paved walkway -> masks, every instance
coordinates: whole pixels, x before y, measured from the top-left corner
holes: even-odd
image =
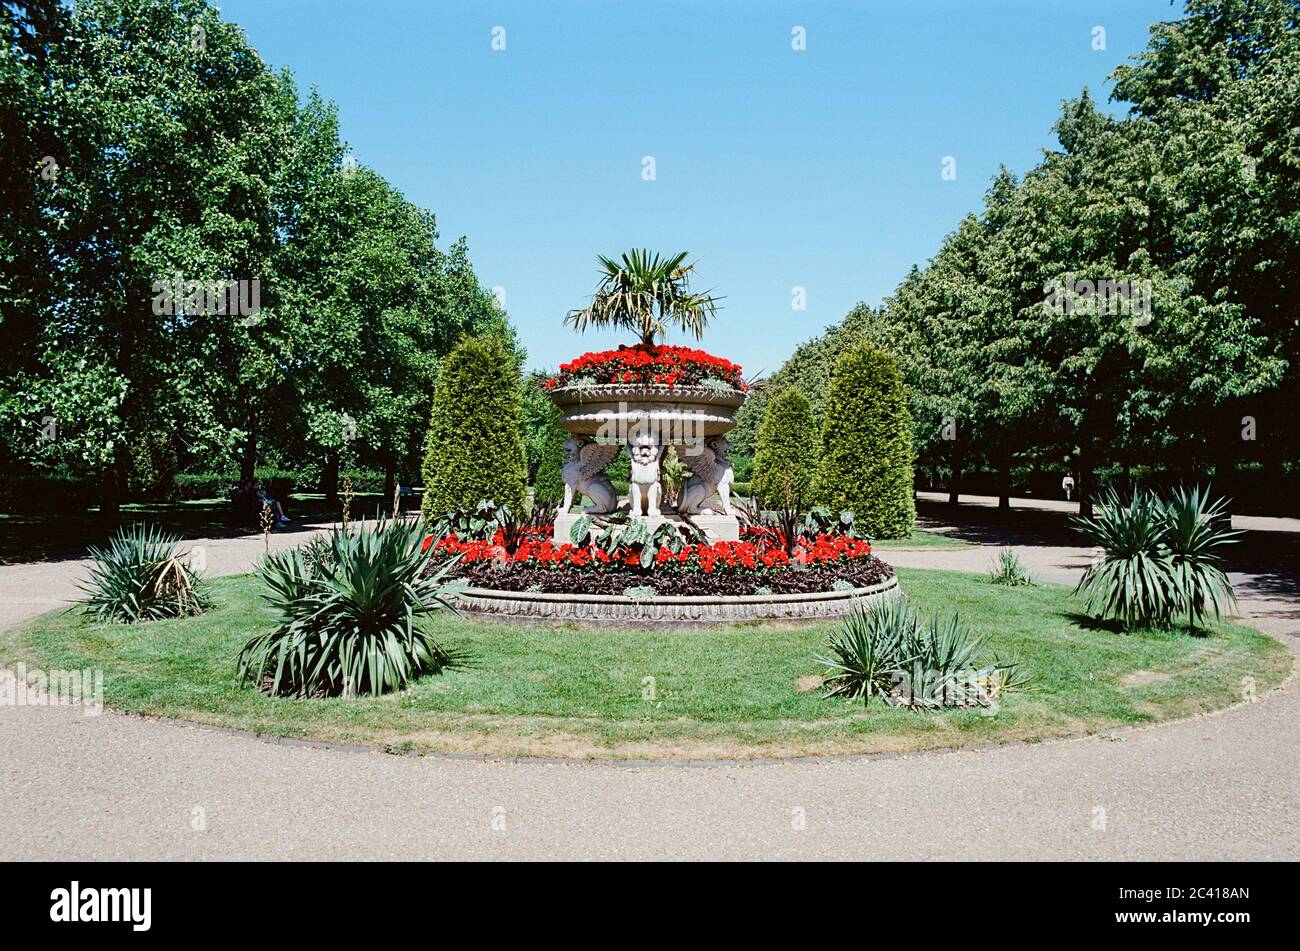
[[[766,765],[630,767],[408,758],[275,744],[236,734],[110,714],[87,718],[75,707],[31,708],[0,706],[0,859],[322,859],[473,858],[564,859],[863,859],[1299,859],[1300,769],[1300,690],[1293,686],[1257,702],[1207,717],[1099,737],[968,752]],[[0,567],[0,625],[11,624],[72,596],[80,562]],[[1295,648],[1300,620],[1294,577],[1267,568],[1238,572],[1244,614]],[[1008,534],[1032,571],[1043,580],[1072,580],[1090,552]],[[995,546],[954,550],[894,551],[887,556],[897,564],[985,571]],[[203,541],[213,574],[246,571],[260,550],[260,538]],[[961,525],[954,532],[992,537],[994,529]],[[301,540],[277,534],[276,545]]]

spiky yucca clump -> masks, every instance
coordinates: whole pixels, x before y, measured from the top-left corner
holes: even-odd
[[[874,696],[889,704],[921,709],[990,705],[1002,692],[1025,685],[1017,663],[984,657],[985,639],[971,631],[957,615],[920,621],[901,595],[867,611],[853,610],[830,640],[828,655],[817,657],[829,669],[824,684],[830,694],[868,703]]]
[[[461,584],[446,580],[453,561],[426,575],[433,550],[423,550],[424,533],[418,524],[387,521],[334,529],[326,543],[266,555],[259,572],[269,591],[264,596],[280,615],[274,629],[249,639],[238,659],[239,682],[256,682],[267,694],[295,696],[376,695],[403,688],[424,673],[437,673],[463,663],[464,657],[439,645],[427,625],[433,614],[453,608],[452,597]]]
[[[999,549],[989,573],[990,580],[994,583],[1014,587],[1034,585],[1034,581],[1014,551],[1009,547],[1004,546]]]
[[[104,550],[93,546],[89,552],[92,559],[89,582],[80,586],[87,596],[80,602],[95,620],[101,622],[134,623],[201,614],[211,606],[210,596],[190,563],[189,553],[179,551],[180,536],[167,534],[158,526],[138,523],[118,530]]]
[[[1073,519],[1073,525],[1103,550],[1102,556],[1088,568],[1075,590],[1085,596],[1086,609],[1100,617],[1117,619],[1125,629],[1154,626],[1168,627],[1178,614],[1185,614],[1193,631],[1210,614],[1217,618],[1236,602],[1217,549],[1236,541],[1240,533],[1227,528],[1227,503],[1224,499],[1210,500],[1207,490],[1173,489],[1167,502],[1149,490],[1136,489],[1126,501],[1113,488],[1101,498],[1096,516]]]

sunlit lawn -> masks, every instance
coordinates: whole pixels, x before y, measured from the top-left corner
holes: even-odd
[[[1050,736],[1160,720],[1221,707],[1239,700],[1246,676],[1260,693],[1281,681],[1292,664],[1290,654],[1275,641],[1240,625],[1223,624],[1210,638],[1195,638],[1181,632],[1120,634],[1083,620],[1068,589],[1050,584],[1011,590],[974,575],[900,568],[900,582],[921,612],[956,610],[972,627],[989,635],[989,649],[1002,658],[1019,658],[1032,678],[1032,689],[1007,695],[994,716],[975,710],[923,713],[828,698],[808,680],[822,671],[814,656],[824,649],[830,625],[785,629],[758,625],[702,630],[610,631],[492,625],[450,618],[440,625],[444,643],[471,653],[474,667],[424,678],[405,694],[376,699],[274,700],[234,682],[234,659],[247,636],[271,623],[250,576],[214,581],[218,607],[203,618],[134,626],[93,625],[70,613],[46,615],[0,636],[0,662],[51,669],[103,668],[106,705],[135,713],[173,717],[278,735],[409,749],[564,756],[713,758],[921,749]]]

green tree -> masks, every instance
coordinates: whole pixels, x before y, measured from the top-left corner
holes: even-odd
[[[904,384],[896,359],[889,352],[865,340],[848,348],[836,363],[827,400],[821,459],[813,493],[818,502],[833,508],[851,510],[871,538],[895,538],[908,536],[914,523],[912,427]]]
[[[808,399],[795,387],[786,387],[771,398],[759,429],[752,473],[752,492],[760,502],[770,508],[796,505],[811,498],[811,484],[816,470],[820,441]]]
[[[512,354],[498,335],[463,339],[450,353],[440,369],[429,426],[423,471],[425,490],[422,511],[427,520],[458,507],[486,500],[513,506],[517,512],[522,511],[527,486],[525,450],[521,434],[520,379]]]

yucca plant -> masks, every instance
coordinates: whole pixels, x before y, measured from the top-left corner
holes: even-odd
[[[1018,663],[984,659],[985,639],[963,624],[957,615],[920,622],[904,597],[897,597],[866,612],[855,608],[831,639],[828,655],[816,658],[829,669],[824,684],[831,696],[841,696],[867,703],[874,696],[889,704],[927,710],[955,706],[987,706],[1003,691],[1022,687],[1028,682]]]
[[[870,611],[854,609],[831,638],[828,655],[820,655],[816,658],[829,669],[823,683],[831,695],[868,702],[873,696],[888,701],[897,691],[914,658],[910,651],[916,639],[917,620],[902,596],[882,603]]]
[[[910,641],[905,647],[905,654],[911,657],[909,673],[910,689],[898,698],[901,704],[917,707],[939,707],[965,704],[977,699],[971,689],[970,679],[980,667],[980,658],[985,639],[977,635],[961,621],[957,614],[911,625]]]
[[[1179,585],[1175,573],[1172,553],[1166,541],[1167,516],[1165,508],[1155,494],[1146,490],[1135,489],[1126,502],[1115,489],[1110,489],[1100,499],[1100,511],[1092,517],[1072,519],[1072,524],[1104,552],[1087,570],[1076,587],[1076,593],[1084,594],[1086,609],[1100,617],[1118,619],[1125,629],[1168,624],[1180,605]]]
[[[89,553],[92,559],[88,583],[78,585],[87,595],[80,603],[95,620],[101,622],[134,623],[201,614],[211,606],[210,596],[189,562],[189,553],[179,551],[180,536],[165,534],[159,526],[138,523],[117,530],[106,549],[91,547]]]
[[[1173,489],[1165,506],[1166,524],[1166,542],[1170,550],[1174,579],[1179,593],[1181,606],[1193,631],[1204,622],[1208,609],[1216,619],[1236,604],[1232,587],[1222,567],[1222,559],[1215,551],[1223,545],[1235,543],[1242,532],[1230,530],[1226,499],[1211,500],[1207,491],[1194,487]]]
[[[1013,587],[1033,585],[1033,580],[1014,551],[1009,547],[1000,547],[989,572],[990,580],[994,583]]]
[[[421,551],[424,534],[417,523],[383,522],[334,529],[324,549],[292,549],[265,556],[259,572],[269,591],[263,596],[281,615],[273,629],[249,639],[238,659],[239,682],[255,682],[268,694],[295,696],[377,695],[404,688],[420,675],[464,665],[465,656],[440,646],[429,629],[430,618],[442,610],[454,610],[453,595],[464,583],[447,579],[455,559],[430,570],[432,551]]]

